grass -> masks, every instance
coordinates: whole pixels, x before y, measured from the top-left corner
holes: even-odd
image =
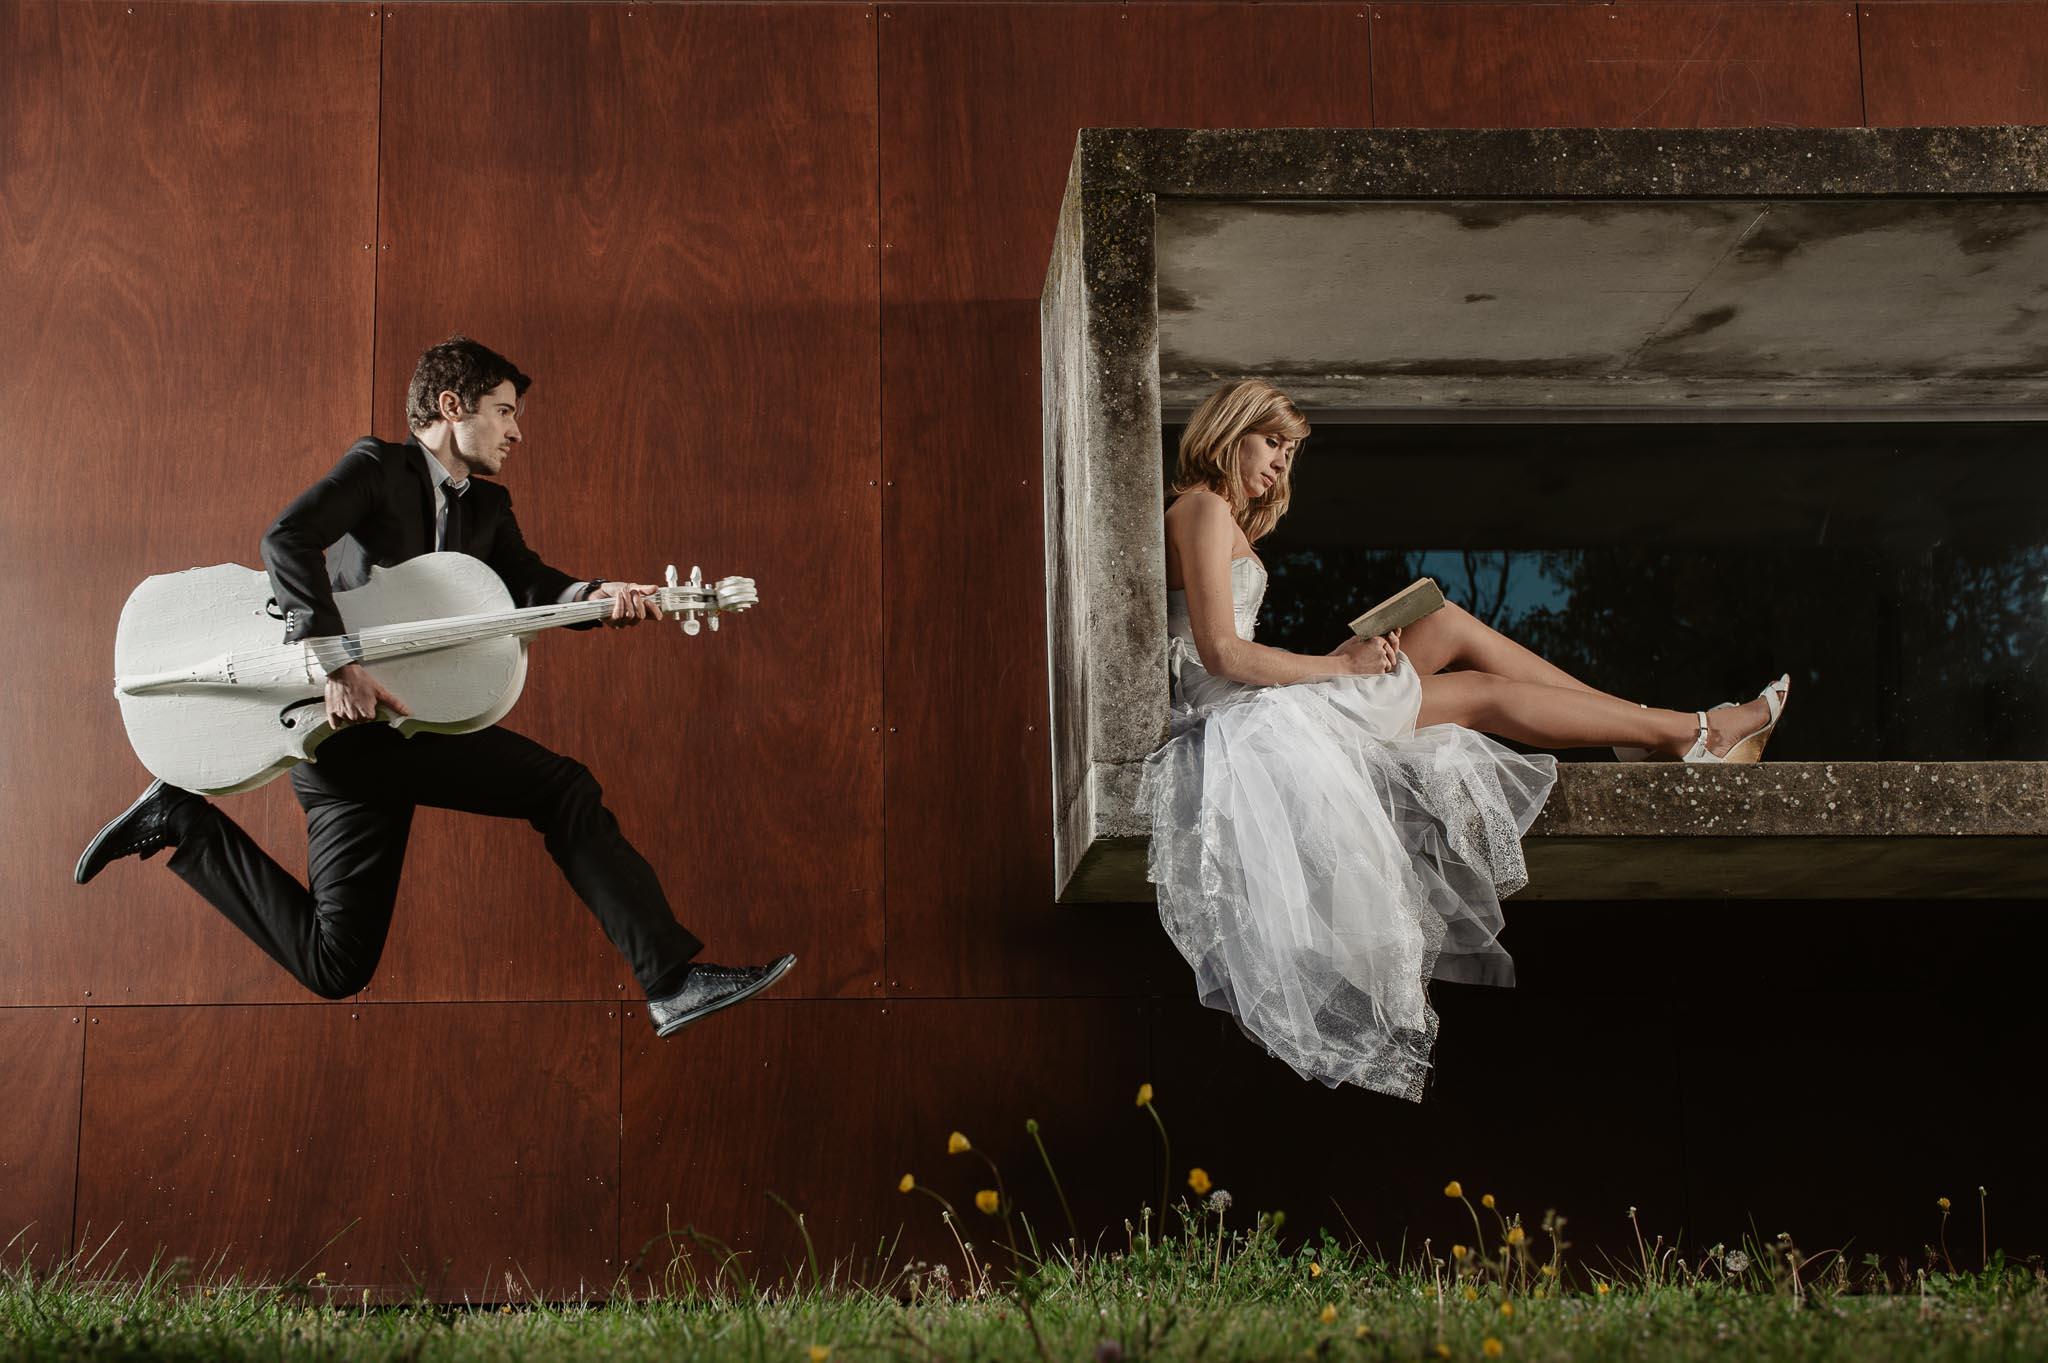
[[[764,1286],[724,1245],[686,1231],[659,1242],[654,1270],[589,1301],[454,1307],[425,1300],[383,1305],[315,1276],[253,1283],[187,1264],[100,1265],[91,1253],[47,1271],[26,1266],[18,1241],[0,1252],[0,1363],[15,1359],[288,1360],[745,1360],[749,1363],[1209,1363],[1213,1360],[1720,1360],[1995,1360],[2048,1358],[2048,1277],[2037,1264],[2010,1264],[1983,1239],[1983,1190],[1979,1190],[1974,1272],[1959,1270],[1949,1249],[1946,1198],[1922,1267],[1803,1251],[1788,1238],[1687,1252],[1639,1231],[1631,1264],[1578,1263],[1554,1213],[1532,1228],[1485,1196],[1473,1203],[1455,1181],[1442,1190],[1469,1215],[1472,1241],[1386,1256],[1326,1233],[1308,1245],[1283,1242],[1280,1218],[1233,1213],[1231,1198],[1195,1168],[1165,1230],[1148,1207],[1106,1241],[1083,1247],[1035,1121],[1026,1124],[1067,1233],[1057,1240],[1016,1208],[997,1164],[956,1131],[947,1148],[989,1172],[965,1216],[946,1197],[905,1174],[898,1189],[931,1199],[958,1252],[950,1263],[820,1264],[805,1232],[806,1260],[783,1279]],[[1140,1091],[1171,1169],[1171,1144],[1148,1085]],[[804,1218],[775,1199],[802,1233]]]
[[[1697,1266],[1670,1252],[1624,1273],[1547,1275],[1504,1243],[1499,1254],[1421,1255],[1399,1264],[1333,1241],[1285,1250],[1267,1224],[1232,1228],[1226,1211],[1190,1209],[1179,1234],[1072,1257],[1056,1251],[1015,1277],[925,1263],[905,1264],[868,1284],[762,1288],[728,1271],[707,1286],[682,1255],[663,1279],[593,1302],[464,1308],[348,1302],[321,1280],[267,1285],[207,1279],[162,1264],[124,1278],[73,1264],[45,1274],[18,1267],[0,1277],[0,1359],[320,1360],[719,1359],[805,1363],[902,1360],[906,1363],[1278,1359],[1378,1360],[1515,1359],[1996,1360],[2048,1357],[2048,1277],[1997,1259],[1985,1271],[1896,1274],[1826,1256],[1810,1262],[1786,1243],[1707,1253]]]

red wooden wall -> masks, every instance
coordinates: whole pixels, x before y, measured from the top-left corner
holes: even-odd
[[[1083,126],[1696,126],[2048,122],[2048,3],[1192,4],[271,5],[0,0],[0,607],[12,721],[0,746],[0,1086],[0,1240],[24,1223],[45,1258],[113,1236],[116,1247],[449,1295],[567,1293],[664,1260],[664,1228],[710,1231],[779,1268],[799,1243],[766,1192],[801,1208],[825,1252],[866,1251],[908,1216],[913,1247],[940,1248],[928,1206],[893,1191],[906,1169],[964,1198],[974,1181],[939,1153],[948,1129],[969,1129],[1030,1190],[1026,1116],[1042,1121],[1084,1221],[1108,1226],[1157,1196],[1149,1127],[1129,1104],[1138,1081],[1155,1081],[1181,1147],[1250,1202],[1388,1237],[1430,1229],[1451,1175],[1531,1211],[1563,1206],[1585,1244],[1618,1235],[1623,1207],[1714,1239],[1805,1215],[1801,1238],[1916,1233],[1922,1203],[2021,1168],[1966,1134],[2006,1118],[1988,1083],[1952,1121],[1897,1095],[1972,1088],[1967,1046],[1920,1020],[1930,988],[1981,989],[1982,954],[1930,985],[1915,911],[1551,905],[1516,915],[1526,987],[1508,996],[1445,990],[1440,1088],[1422,1108],[1302,1085],[1186,998],[1187,976],[1146,910],[1051,905],[1035,305],[1076,130]],[[400,433],[403,385],[420,348],[460,328],[538,376],[509,484],[530,540],[571,573],[654,576],[667,561],[759,577],[763,608],[715,638],[655,630],[542,640],[515,726],[588,762],[714,959],[802,958],[777,994],[664,1043],[650,1037],[623,969],[527,830],[423,813],[383,969],[355,1002],[315,1002],[154,862],[120,864],[85,890],[67,878],[79,846],[142,784],[107,689],[113,616],[143,575],[254,555],[268,519],[361,432]],[[1776,1115],[1915,1141],[1914,1160],[1838,1155],[1857,1194],[1816,1192]],[[233,814],[292,865],[304,835],[282,784],[232,800]],[[1786,1040],[1774,1008],[1900,1039],[1904,1051]],[[1802,960],[1826,967],[1752,971],[1692,935]]]

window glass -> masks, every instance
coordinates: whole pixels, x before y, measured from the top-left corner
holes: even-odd
[[[1342,639],[1349,618],[1422,574],[1435,577],[1451,599],[1591,684],[1633,700],[1686,710],[1749,697],[1782,670],[1793,674],[1793,710],[1770,746],[1773,759],[1903,760],[2048,759],[2048,423],[1732,423],[1722,424],[1319,424],[1296,465],[1291,513],[1257,548],[1271,573],[1258,639],[1301,652],[1325,652]],[[1179,430],[1166,431],[1168,478]]]

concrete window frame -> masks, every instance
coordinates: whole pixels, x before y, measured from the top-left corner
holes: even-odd
[[[1078,135],[1041,302],[1045,553],[1056,898],[1061,902],[1133,902],[1152,898],[1143,870],[1149,831],[1134,804],[1142,762],[1168,734],[1155,207],[1160,197],[1245,202],[1288,199],[1846,199],[1949,196],[2022,198],[2048,195],[2048,127],[1872,129],[1213,130],[1085,129]],[[1744,768],[1564,763],[1557,789],[1528,843],[1532,885],[1521,897],[1571,900],[1689,898],[2028,898],[2048,892],[2048,761],[2000,762],[1784,762]]]

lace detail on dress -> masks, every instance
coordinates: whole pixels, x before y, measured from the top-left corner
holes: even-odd
[[[1394,673],[1259,689],[1213,677],[1199,667],[1182,609],[1168,616],[1181,655],[1176,689],[1176,735],[1148,761],[1138,803],[1151,814],[1150,878],[1157,884],[1162,925],[1193,969],[1203,1003],[1232,1013],[1247,1034],[1303,1077],[1419,1099],[1438,1025],[1426,991],[1432,977],[1508,986],[1513,963],[1498,943],[1501,898],[1527,882],[1520,841],[1555,781],[1553,758],[1520,756],[1480,734],[1450,725],[1415,730],[1421,680],[1405,659]],[[1250,639],[1265,582],[1254,560],[1231,570],[1239,634]]]

